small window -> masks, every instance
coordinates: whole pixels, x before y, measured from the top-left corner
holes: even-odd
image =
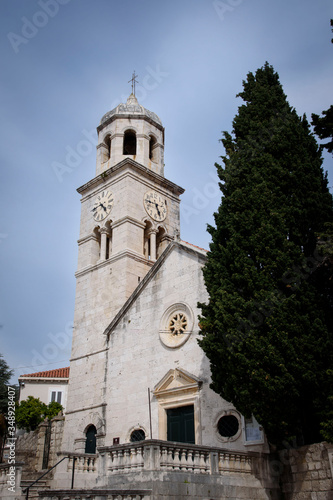
[[[252,417],[248,419],[244,419],[245,427],[245,436],[246,442],[262,442],[263,440],[263,432],[262,428],[253,415]]]
[[[126,155],[136,155],[136,136],[135,132],[131,131],[127,131],[124,135],[123,150],[123,154]]]
[[[131,433],[130,440],[132,442],[136,442],[145,440],[145,432],[141,429],[136,429]]]
[[[51,394],[50,402],[59,402],[57,403],[61,404],[62,398],[62,391],[52,391]]]
[[[95,454],[96,452],[96,435],[97,431],[95,426],[94,425],[90,425],[87,430],[86,433],[85,453]]]
[[[239,429],[239,422],[236,416],[232,415],[225,415],[219,419],[217,426],[218,426],[218,431],[221,436],[227,438],[232,437],[236,435]]]

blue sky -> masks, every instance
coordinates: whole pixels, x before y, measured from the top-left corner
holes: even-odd
[[[1,103],[1,143],[0,254],[1,258],[0,351],[15,372],[14,382],[18,375],[69,365],[71,325],[73,319],[80,210],[80,197],[75,189],[95,176],[96,128],[103,114],[127,98],[131,90],[129,82],[134,69],[138,75],[137,97],[140,103],[160,116],[166,131],[165,158],[165,176],[186,189],[182,199],[181,238],[208,249],[209,236],[205,229],[220,201],[214,164],[224,152],[219,141],[223,130],[231,131],[231,124],[241,100],[236,97],[249,70],[254,72],[267,61],[275,68],[291,105],[301,114],[320,113],[332,104],[333,72],[330,20],[333,16],[333,4],[330,0],[178,0],[7,0],[0,3]],[[333,184],[333,156],[325,155],[324,167],[329,173],[329,185]],[[59,174],[59,164],[65,165],[66,171]]]

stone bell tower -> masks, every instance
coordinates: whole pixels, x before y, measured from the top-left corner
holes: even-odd
[[[97,129],[98,135],[96,176],[77,190],[82,196],[82,205],[77,278],[77,302],[75,314],[75,322],[82,325],[82,317],[90,319],[103,330],[133,291],[169,243],[180,232],[179,219],[179,195],[185,190],[164,178],[164,129],[158,116],[140,105],[132,92],[125,104],[121,104],[103,116]]]
[[[180,235],[179,214],[180,195],[184,190],[164,177],[164,129],[158,116],[140,105],[133,92],[126,101],[103,116],[97,128],[98,135],[96,176],[78,189],[81,196],[81,213],[76,294],[70,376],[65,433],[66,446],[72,447],[70,435],[75,427],[75,418],[84,415],[84,409],[99,408],[103,399],[103,371],[106,340],[103,332],[171,241]]]

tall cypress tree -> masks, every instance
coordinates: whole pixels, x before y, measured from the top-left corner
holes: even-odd
[[[277,74],[268,62],[254,74],[249,73],[239,96],[244,100],[233,122],[233,135],[224,132],[222,142],[227,153],[222,158],[224,166],[216,164],[222,193],[221,205],[214,215],[216,227],[207,226],[212,239],[204,272],[204,278],[209,297],[208,304],[200,304],[202,311],[200,322],[202,338],[199,342],[210,360],[212,373],[212,388],[247,417],[253,414],[263,426],[270,442],[280,444],[285,440],[297,436],[299,443],[320,441],[320,423],[327,421],[329,410],[329,397],[332,393],[333,340],[332,335],[333,319],[326,288],[322,289],[321,280],[315,279],[323,259],[317,250],[317,237],[325,223],[333,220],[332,199],[322,167],[321,153],[305,117],[300,117],[288,103]]]

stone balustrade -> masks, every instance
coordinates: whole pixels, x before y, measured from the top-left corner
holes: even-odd
[[[97,472],[97,456],[95,455],[79,453],[73,454],[75,453],[68,453],[69,459],[67,465],[67,470],[72,472],[73,466],[73,461],[75,458],[75,472],[82,473],[93,473]]]
[[[223,474],[231,472],[244,473],[252,473],[252,458],[249,454],[238,452],[232,452],[214,448],[203,447],[205,446],[169,442],[156,440],[147,440],[136,443],[117,445],[110,447],[99,447],[100,460],[105,461],[105,470],[106,474],[121,474],[130,472],[154,470],[167,471],[178,471],[189,472],[199,474]]]

